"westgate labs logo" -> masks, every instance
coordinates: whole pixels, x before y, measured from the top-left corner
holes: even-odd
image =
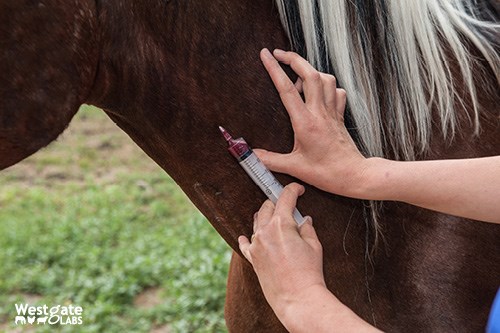
[[[17,314],[14,321],[16,325],[25,325],[29,324],[44,325],[46,324],[51,325],[80,325],[84,323],[82,317],[83,311],[82,307],[70,305],[66,306],[57,305],[55,306],[49,307],[45,304],[42,306],[31,306],[28,304],[15,304]]]

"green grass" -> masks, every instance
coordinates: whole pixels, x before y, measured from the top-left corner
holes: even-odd
[[[230,254],[228,247],[205,219],[199,214],[172,180],[150,160],[99,111],[87,107],[75,119],[65,135],[53,145],[18,165],[0,174],[0,331],[17,332],[14,324],[15,304],[26,300],[34,305],[78,305],[83,307],[83,326],[36,326],[36,332],[150,332],[154,329],[158,332],[225,332],[223,309],[227,270]]]

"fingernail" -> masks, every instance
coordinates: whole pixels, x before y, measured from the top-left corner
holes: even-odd
[[[280,49],[275,49],[273,52],[275,56],[281,56],[285,55],[286,52]]]
[[[299,184],[296,185],[298,185],[299,195],[301,195],[305,193],[305,187],[303,185]]]
[[[273,59],[274,59],[274,58],[270,51],[266,48],[265,48],[263,49],[262,50],[262,55],[268,58]]]
[[[255,214],[254,212],[253,219],[256,220],[258,216],[258,212],[256,212]]]
[[[312,226],[313,222],[312,217],[310,216],[306,216],[304,219],[304,223],[308,223],[309,222]]]

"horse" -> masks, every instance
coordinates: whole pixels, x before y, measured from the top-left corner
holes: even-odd
[[[429,89],[416,91],[427,101],[446,101],[442,103],[416,103],[423,108],[405,116],[397,115],[414,104],[390,99],[389,91],[399,91],[400,96],[412,95],[411,85],[402,88],[386,69],[395,69],[412,76],[411,64],[400,59],[405,53],[385,53],[385,46],[405,43],[384,29],[393,21],[385,13],[390,4],[405,10],[421,2],[380,1],[366,4],[362,1],[331,1],[341,7],[324,8],[325,1],[211,0],[189,1],[153,0],[148,2],[103,0],[5,0],[0,3],[0,170],[11,166],[52,142],[66,127],[83,102],[99,107],[172,177],[234,251],[229,270],[225,312],[227,326],[230,332],[282,332],[286,331],[265,300],[252,267],[238,252],[237,236],[252,234],[252,217],[265,198],[228,153],[218,130],[219,124],[248,141],[252,146],[279,152],[291,151],[294,133],[279,98],[257,57],[263,47],[298,50],[316,64],[334,72],[348,92],[350,121],[353,135],[365,153],[398,158],[433,159],[489,156],[500,154],[498,72],[484,54],[495,54],[480,48],[466,30],[456,33],[468,54],[469,77],[451,47],[440,50],[445,73],[419,77]],[[362,318],[383,330],[412,332],[429,331],[480,331],[485,325],[489,309],[500,280],[500,228],[395,202],[384,202],[382,206],[330,194],[305,184],[306,192],[297,204],[301,213],[313,216],[324,254],[324,273],[328,289]],[[363,85],[356,85],[341,67],[347,63],[346,55],[363,53],[377,65],[367,66],[361,62],[346,64]],[[459,21],[465,14],[488,34],[489,28],[469,6],[454,16]],[[452,99],[447,102],[437,83],[448,83],[453,76]],[[328,34],[327,27],[334,18],[344,25],[344,34]],[[320,51],[337,45],[345,49],[342,56]],[[410,11],[400,10],[398,29],[403,29]],[[448,31],[434,32],[435,42],[445,43]],[[278,173],[277,177],[284,185],[295,179]],[[374,79],[379,96],[363,81]],[[479,14],[495,15],[492,4]],[[455,135],[444,133],[452,120]],[[441,116],[438,111],[443,104],[449,112]],[[416,55],[426,52],[425,48],[415,48]],[[424,119],[418,128],[414,122]],[[420,111],[431,116],[422,118]]]

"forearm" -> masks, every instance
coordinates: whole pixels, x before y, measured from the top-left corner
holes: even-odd
[[[326,332],[380,332],[379,330],[364,321],[346,306],[339,301],[336,297],[323,286],[316,286],[306,292],[304,296],[276,307],[275,311],[278,317],[290,333],[315,332],[321,333]]]
[[[359,193],[357,194],[360,198],[374,200],[392,200],[404,202],[429,209],[468,218],[500,224],[500,156],[483,158],[452,160],[421,161],[399,162],[377,158],[369,159],[370,166],[366,170],[364,177],[364,183],[359,186]]]

